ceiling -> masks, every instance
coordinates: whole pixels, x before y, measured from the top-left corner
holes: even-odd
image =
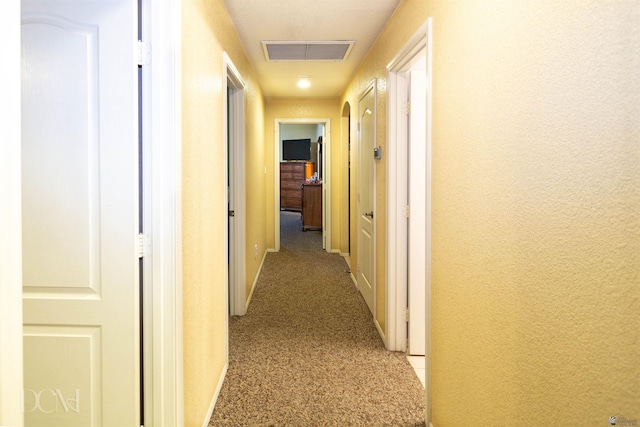
[[[256,73],[265,97],[338,97],[342,95],[348,83],[398,5],[401,0],[223,0],[226,6],[248,57]],[[334,43],[355,42],[348,52],[345,60],[297,60],[267,61],[263,41],[280,41],[297,42],[291,46],[273,46],[269,50],[285,56],[308,53],[321,51],[324,56],[346,50]],[[298,88],[297,83],[301,76],[307,76],[311,86],[305,89]],[[308,47],[301,47],[300,42],[311,42]],[[315,42],[334,42],[322,45]]]

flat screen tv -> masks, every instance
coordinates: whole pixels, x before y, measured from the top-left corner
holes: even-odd
[[[282,156],[284,161],[302,160],[309,161],[311,158],[311,139],[295,139],[291,140],[282,140]]]

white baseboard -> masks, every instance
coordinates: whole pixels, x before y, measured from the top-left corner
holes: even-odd
[[[211,418],[219,395],[227,372],[228,366],[228,362],[224,367],[219,381],[217,386],[212,400],[203,424],[203,427],[208,427]]]
[[[247,312],[253,294],[256,287],[257,283],[259,277],[265,261],[267,253],[271,252],[275,252],[275,250],[273,249],[267,249],[264,254],[258,270],[255,276],[251,289],[250,293],[247,299],[245,309],[245,313]]]
[[[374,320],[374,323],[378,332],[380,336],[383,341],[385,348],[389,349],[388,348],[387,338],[386,336],[382,330],[377,320]]]
[[[355,287],[358,288],[357,280],[356,279],[352,272],[350,272],[350,276],[353,282]]]

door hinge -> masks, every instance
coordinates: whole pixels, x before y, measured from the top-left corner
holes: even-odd
[[[410,101],[407,101],[405,107],[405,113],[406,115],[410,115],[411,109],[411,105]]]
[[[137,65],[140,66],[149,65],[151,62],[151,44],[140,40],[138,40],[136,44],[137,56]]]
[[[404,320],[405,322],[409,322],[410,320],[410,310],[407,306],[404,311]]]
[[[150,240],[148,236],[142,233],[138,233],[138,258],[144,258],[150,256],[151,251],[151,247]]]
[[[406,219],[410,217],[410,207],[411,206],[407,205],[403,208],[402,213]]]

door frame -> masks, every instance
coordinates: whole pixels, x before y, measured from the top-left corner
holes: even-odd
[[[225,170],[231,167],[233,188],[231,188],[232,194],[228,194],[228,173],[225,179],[225,195],[230,199],[225,202],[226,207],[231,200],[235,213],[232,229],[228,230],[228,235],[225,240],[229,243],[231,257],[227,281],[229,290],[228,296],[230,315],[244,315],[247,309],[246,298],[246,192],[245,165],[245,125],[244,92],[246,85],[241,75],[226,52],[223,55],[224,68],[223,73],[225,99],[224,106],[224,121],[227,125],[224,148]],[[227,164],[228,155],[227,150],[231,150],[231,159],[232,165]],[[233,89],[233,94],[228,98],[228,89]]]
[[[21,5],[20,0],[6,0],[0,3],[0,26],[3,30],[3,35],[0,39],[0,49],[5,59],[4,65],[0,69],[0,92],[4,94],[0,99],[0,137],[0,184],[0,192],[3,196],[3,202],[0,206],[0,233],[3,237],[0,247],[0,319],[0,351],[3,361],[0,365],[0,409],[0,425],[23,426],[23,416],[20,398],[23,387],[22,320],[22,307],[21,190],[21,72],[20,21]]]
[[[350,245],[350,221],[351,213],[350,182],[349,184],[350,176],[351,134],[350,130],[351,112],[351,104],[347,101],[343,106],[341,117],[341,139],[342,143],[340,148],[342,156],[342,172],[343,180],[347,181],[346,185],[342,185],[341,200],[342,200],[341,219],[343,225],[341,228],[341,246],[340,250],[343,257],[350,257],[351,250]]]
[[[274,250],[279,253],[280,247],[280,160],[281,156],[280,145],[280,125],[293,124],[317,124],[324,125],[322,148],[323,153],[322,166],[323,212],[322,219],[323,249],[327,252],[332,252],[331,231],[331,158],[330,139],[331,131],[329,118],[276,118],[274,124],[274,234]]]
[[[181,0],[169,0],[150,8],[150,0],[143,0],[143,20],[147,19],[143,35],[153,46],[153,67],[143,68],[143,82],[150,90],[146,93],[143,154],[148,166],[143,181],[143,191],[149,197],[143,202],[148,209],[146,216],[153,256],[145,260],[145,270],[151,272],[145,279],[145,291],[150,305],[144,316],[152,322],[145,331],[151,339],[145,345],[145,365],[149,368],[148,389],[144,395],[151,401],[145,403],[146,417],[157,427],[181,425],[184,421],[183,388],[182,310],[181,194]],[[0,188],[6,202],[0,210],[0,230],[7,241],[0,246],[0,316],[0,350],[3,354],[0,375],[4,380],[0,386],[0,425],[23,426],[20,397],[23,386],[22,331],[21,180],[21,111],[20,0],[6,0],[0,3],[0,23],[3,33],[0,43],[6,62],[0,69],[0,87],[5,95],[0,100],[4,114],[0,117],[3,143],[0,147]]]
[[[408,130],[406,108],[407,81],[404,75],[410,68],[416,58],[423,54],[426,55],[427,90],[426,133],[427,154],[426,235],[425,328],[425,366],[426,420],[428,426],[431,416],[431,347],[430,343],[431,331],[430,317],[431,303],[431,254],[432,140],[431,135],[432,123],[432,20],[430,17],[408,41],[387,67],[387,82],[388,92],[387,115],[388,139],[397,143],[387,143],[388,168],[387,179],[387,305],[387,349],[394,351],[406,351],[406,331],[405,311],[407,304],[407,266],[408,256],[407,245],[408,241],[406,216],[408,180],[398,176],[398,172],[406,168],[408,157],[407,144],[399,143],[408,141]]]
[[[151,173],[142,190],[151,195],[150,208],[151,221],[150,236],[153,256],[148,260],[152,265],[152,280],[145,280],[145,293],[153,295],[150,309],[152,318],[151,333],[152,341],[145,349],[145,365],[151,365],[152,386],[144,395],[151,400],[152,413],[147,414],[153,427],[168,427],[182,424],[184,420],[182,278],[182,93],[181,38],[182,0],[168,0],[158,4],[148,0],[142,0],[143,18],[147,18],[149,24],[144,26],[143,33],[152,46],[152,63],[148,70],[147,84],[150,89],[150,100],[146,103],[145,112],[150,122],[150,134],[143,144]]]

